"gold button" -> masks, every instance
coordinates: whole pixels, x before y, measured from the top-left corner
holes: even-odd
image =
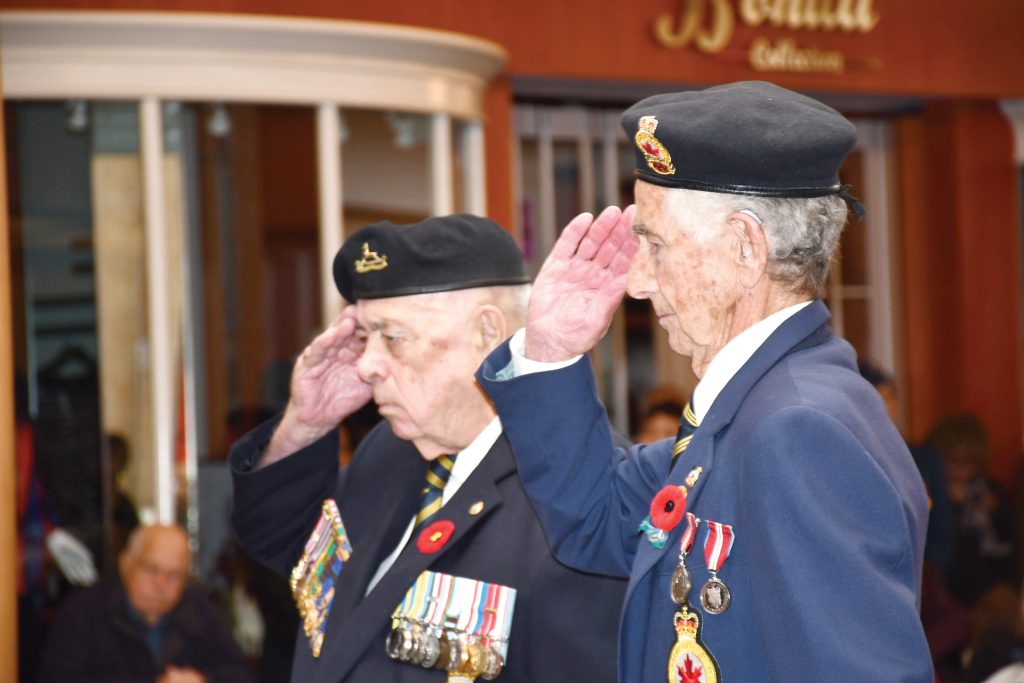
[[[480,514],[484,508],[484,502],[479,500],[472,504],[468,510],[469,514],[474,516]]]

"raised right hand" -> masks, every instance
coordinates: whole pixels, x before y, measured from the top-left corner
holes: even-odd
[[[606,332],[626,290],[626,280],[631,260],[638,247],[638,242],[631,229],[636,207],[630,205],[624,212],[615,207],[607,207],[596,219],[589,213],[580,214],[566,226],[533,283],[528,309],[524,345],[526,358],[544,362],[564,361],[591,350]]]
[[[262,467],[293,453],[311,444],[336,427],[346,417],[364,405],[372,396],[372,386],[360,379],[356,369],[357,362],[364,349],[364,343],[356,334],[355,306],[348,306],[331,325],[304,350],[296,362],[291,378],[291,395],[283,417],[257,466]]]

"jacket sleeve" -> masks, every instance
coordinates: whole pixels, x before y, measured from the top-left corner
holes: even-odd
[[[667,440],[651,446],[635,446],[627,451],[614,448],[606,412],[597,395],[589,362],[578,362],[565,368],[505,379],[511,358],[506,342],[486,358],[476,376],[496,407],[514,451],[520,478],[539,515],[553,552],[559,560],[574,568],[616,576],[628,576],[638,541],[638,524],[648,513],[650,501],[669,473],[672,444]]]
[[[233,447],[229,456],[234,490],[232,521],[235,532],[244,549],[254,558],[280,574],[287,576],[298,559],[320,513],[322,503],[343,486],[343,473],[339,472],[337,431],[333,431],[315,443],[266,467],[254,470],[255,464],[269,442],[277,423],[273,420],[258,427],[238,441]]]

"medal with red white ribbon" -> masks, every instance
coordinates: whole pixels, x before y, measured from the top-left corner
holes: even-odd
[[[692,583],[690,575],[685,566],[685,557],[691,550],[700,520],[691,512],[685,513],[686,525],[680,541],[679,563],[672,576],[670,587],[670,596],[674,603],[682,605],[687,602]]]
[[[728,558],[731,552],[735,538],[732,526],[718,522],[708,521],[708,534],[704,544],[705,557],[711,577],[703,586],[700,598],[702,607],[710,614],[719,615],[727,610],[731,601],[731,595],[726,585],[717,575]]]

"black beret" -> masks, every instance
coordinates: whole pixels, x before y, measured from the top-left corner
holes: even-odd
[[[775,197],[812,197],[845,193],[838,179],[838,170],[855,141],[855,127],[837,111],[813,99],[767,82],[737,82],[698,91],[653,95],[633,105],[622,116],[622,126],[635,143],[637,178],[656,185],[714,192]]]
[[[333,268],[334,279],[340,293],[348,301],[402,296],[489,286],[525,284],[529,282],[522,253],[509,233],[492,220],[467,214],[429,218],[416,224],[398,225],[385,221],[364,227],[352,234],[344,243],[334,259]]]

